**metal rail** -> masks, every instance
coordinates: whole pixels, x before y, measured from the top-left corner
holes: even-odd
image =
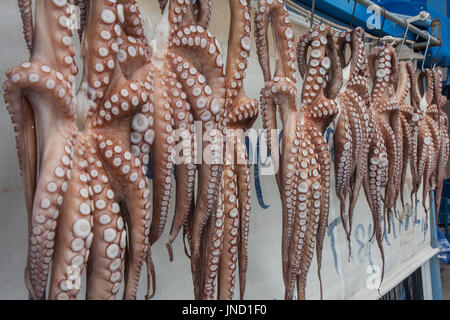
[[[378,8],[381,15],[387,18],[393,22],[405,28],[406,30],[407,24],[406,20],[402,19],[388,11],[384,10],[380,6],[369,0],[356,0],[357,2],[366,7],[374,6]],[[409,25],[409,31],[427,40],[430,39],[429,44],[431,46],[441,46],[441,40],[435,37],[430,35],[427,31],[422,30],[410,24]]]

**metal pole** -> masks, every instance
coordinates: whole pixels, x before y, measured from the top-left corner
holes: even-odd
[[[406,29],[407,24],[406,20],[402,19],[388,11],[384,11],[382,14],[382,8],[376,4],[369,0],[356,0],[357,2],[366,7],[375,6],[378,8],[380,13],[393,22],[405,28]],[[410,24],[409,27],[409,31],[410,31],[415,34],[420,36],[425,39],[428,39],[429,34],[425,31],[421,30],[418,28]],[[433,36],[431,36],[430,41],[430,45],[439,46],[441,45],[441,40]]]
[[[315,9],[315,0],[313,0],[312,2],[311,15],[310,28],[311,30],[314,25],[314,21]]]

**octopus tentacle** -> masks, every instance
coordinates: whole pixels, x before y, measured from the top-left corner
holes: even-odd
[[[86,298],[90,300],[98,300],[115,299],[118,292],[122,278],[122,271],[124,263],[124,258],[127,241],[126,232],[124,228],[124,221],[121,215],[117,197],[113,190],[114,188],[109,178],[99,154],[92,142],[86,152],[88,165],[87,169],[91,176],[90,186],[91,198],[93,205],[93,236],[87,270],[87,289]]]
[[[442,192],[445,175],[446,165],[448,161],[449,153],[448,123],[448,118],[446,114],[442,111],[447,102],[447,98],[442,93],[442,70],[439,68],[434,71],[435,100],[439,109],[438,122],[440,128],[441,142],[440,148],[438,154],[438,159],[436,171],[437,180],[436,193],[436,206],[438,212],[439,210],[442,196]]]
[[[181,151],[181,155],[175,164],[176,172],[176,200],[175,213],[170,231],[168,247],[170,248],[186,219],[191,209],[191,204],[194,193],[194,187],[196,168],[193,162],[193,157],[195,153],[194,145],[193,118],[189,111],[190,107],[185,98],[185,94],[180,92],[181,84],[177,81],[173,73],[167,82],[170,89],[171,104],[173,112],[173,116],[175,127],[175,132],[179,133],[180,137],[174,137],[182,140],[180,150],[176,152]]]
[[[348,241],[349,251],[349,258],[351,254],[351,237],[353,213],[366,170],[368,148],[367,141],[367,130],[370,130],[368,120],[366,105],[369,99],[367,73],[367,57],[364,49],[365,39],[363,29],[358,28],[354,30],[341,32],[337,40],[338,59],[343,67],[343,85],[337,99],[340,109],[340,113],[337,123],[334,139],[336,186],[336,192],[341,203],[341,216]],[[350,197],[348,212],[348,227],[345,223],[345,209],[347,197]],[[346,65],[346,44],[350,47],[351,57]]]
[[[287,10],[282,2],[260,0],[258,6],[255,17],[255,37],[258,58],[263,74],[265,86],[261,92],[261,106],[264,128],[266,132],[268,149],[275,169],[275,176],[282,200],[283,217],[282,255],[283,277],[284,283],[287,291],[289,284],[289,251],[293,228],[295,208],[296,169],[291,160],[292,156],[291,149],[294,145],[292,140],[295,135],[297,117],[295,108],[297,91],[295,87],[296,80],[295,73],[295,55],[293,49],[294,34],[289,22]],[[272,24],[275,34],[274,39],[276,43],[276,63],[273,77],[270,69],[268,35],[269,24]],[[277,128],[276,112],[278,107],[282,115],[283,129],[283,156],[278,145],[278,134],[274,134]]]
[[[267,141],[268,150],[274,166],[275,175],[279,190],[282,193],[281,173],[279,169],[281,158],[278,145],[278,134],[273,135],[277,130],[276,112],[278,104],[276,97],[271,90],[276,87],[272,81],[272,74],[270,69],[269,56],[268,30],[269,24],[273,24],[273,29],[276,33],[274,39],[276,43],[276,62],[275,71],[273,79],[277,81],[281,80],[295,85],[296,81],[295,72],[295,55],[293,49],[294,35],[288,17],[288,13],[282,2],[268,2],[263,0],[258,2],[258,7],[255,17],[255,38],[258,58],[263,74],[265,85],[261,92],[261,96],[260,100],[262,113],[262,119]]]
[[[49,266],[46,261],[51,260],[52,255],[46,256],[47,252],[53,252],[53,242],[46,239],[49,234],[53,234],[53,229],[56,225],[56,218],[53,217],[55,209],[59,206],[56,202],[62,195],[52,187],[59,188],[64,181],[65,172],[61,163],[62,156],[66,164],[71,155],[65,155],[64,151],[56,153],[48,153],[50,146],[56,145],[69,148],[66,143],[72,144],[74,125],[70,123],[73,116],[71,108],[71,97],[70,84],[61,77],[57,77],[58,73],[46,65],[35,62],[26,62],[7,73],[8,79],[4,84],[5,94],[5,100],[8,104],[7,109],[10,114],[17,133],[16,139],[20,166],[24,180],[26,200],[29,219],[30,244],[26,280],[27,286],[33,299],[42,299],[45,295],[45,289]],[[48,134],[50,129],[42,126],[48,121],[54,121],[58,114],[64,119],[58,123],[57,128],[45,141],[42,137]],[[55,195],[46,190],[49,177],[57,178],[50,188]],[[41,136],[39,140],[39,149],[37,149],[35,126],[41,129]],[[59,176],[55,176],[55,168],[58,169]],[[45,240],[36,242],[37,238],[45,238]],[[42,201],[45,201],[46,208],[42,208]],[[37,173],[39,169],[39,180],[37,180]]]
[[[384,121],[380,119],[377,122],[378,127],[380,128],[380,132],[382,133],[388,154],[388,158],[390,159],[388,167],[388,183],[386,187],[385,195],[384,199],[386,216],[388,223],[388,232],[390,232],[390,225],[391,227],[390,219],[391,213],[393,210],[395,203],[396,188],[395,177],[395,172],[398,165],[398,152],[395,134],[389,124]]]
[[[236,268],[238,263],[239,269],[240,296],[243,300],[246,284],[246,276],[248,261],[248,241],[250,210],[250,179],[248,157],[245,142],[246,130],[251,127],[256,119],[258,111],[257,102],[247,97],[243,87],[243,82],[248,64],[248,59],[251,49],[251,41],[250,4],[245,1],[231,0],[230,3],[231,21],[229,35],[226,74],[226,100],[227,139],[225,160],[229,162],[231,169],[235,170],[235,177],[224,175],[225,189],[236,189],[236,202],[235,206],[225,205],[232,199],[224,199],[224,216],[234,218],[234,229],[223,234],[223,241],[226,245],[225,250],[229,250],[233,253],[227,252],[221,255],[219,274],[219,299],[232,299],[234,295],[234,285],[236,277]],[[231,275],[228,266],[233,269]],[[236,236],[235,230],[239,231]]]
[[[149,189],[147,179],[143,173],[141,161],[129,152],[118,142],[111,138],[108,139],[100,135],[97,138],[99,147],[99,151],[108,170],[120,173],[114,177],[123,185],[123,192],[127,202],[120,199],[122,209],[127,219],[129,242],[129,254],[127,254],[127,262],[125,270],[125,284],[124,299],[135,299],[140,275],[140,271],[143,263],[147,261],[147,267],[150,277],[153,272],[153,265],[149,263],[151,254],[148,236],[150,229],[150,212]],[[116,257],[120,247],[113,247],[111,257]],[[115,210],[120,211],[119,206]]]
[[[403,163],[401,175],[400,188],[400,196],[403,209],[405,211],[404,191],[405,179],[406,181],[407,164],[409,163],[411,150],[413,147],[413,143],[412,139],[413,139],[412,129],[406,118],[402,117],[401,119],[402,123],[402,131],[405,138],[403,142]]]
[[[31,51],[33,43],[32,34],[33,36],[33,19],[32,10],[31,5],[32,7],[32,1],[30,0],[18,0],[18,3],[21,14],[23,26],[23,31],[25,40],[29,51]]]
[[[118,3],[123,6],[124,21],[122,24],[123,32],[128,36],[134,38],[141,43],[144,47],[148,47],[148,42],[144,32],[143,23],[141,18],[141,14],[138,6],[135,0],[119,0]]]
[[[395,51],[391,45],[384,45],[380,47],[372,49],[369,53],[369,67],[374,83],[371,95],[372,99],[372,108],[374,112],[376,125],[383,137],[388,157],[388,174],[384,202],[384,217],[388,224],[388,230],[390,233],[390,222],[391,212],[395,211],[395,207],[399,193],[401,177],[401,170],[400,166],[403,158],[402,154],[403,146],[400,116],[400,105],[396,99],[396,93],[394,89],[399,67],[397,63]]]
[[[294,34],[288,18],[288,12],[283,3],[276,1],[259,0],[258,5],[258,9],[255,18],[255,39],[257,47],[257,54],[264,77],[264,81],[268,82],[272,77],[269,60],[268,33],[269,21],[277,27],[274,28],[276,43],[276,64],[274,77],[288,77],[292,82],[296,83],[295,69],[295,56],[293,48]]]
[[[350,238],[349,227],[350,229],[350,220],[347,228],[347,223],[345,223],[345,209],[346,199],[350,189],[350,180],[356,165],[353,160],[353,151],[352,147],[353,141],[352,132],[346,108],[344,107],[340,112],[335,131],[334,141],[335,159],[336,190],[336,193],[341,204],[340,209],[341,220],[348,239]],[[341,97],[341,104],[350,104],[349,98],[345,97]]]
[[[197,0],[193,5],[194,13],[196,17],[196,23],[204,28],[208,28],[210,22],[212,9],[212,0]]]
[[[250,174],[249,163],[245,143],[238,138],[237,139],[237,148],[236,155],[242,155],[243,159],[242,160],[243,163],[239,163],[236,165],[238,190],[239,198],[238,197],[240,214],[239,235],[238,257],[239,269],[240,297],[241,301],[244,297],[246,285],[246,276],[248,265],[248,241],[250,216],[251,210],[250,187]]]
[[[144,43],[140,40],[122,33],[119,39],[118,43],[120,43],[118,47],[117,56],[119,62],[126,77],[128,78],[132,78],[132,76],[143,69],[148,61],[146,54],[147,49]]]
[[[313,141],[309,137],[308,128],[303,128],[297,125],[297,132],[296,137],[300,142],[297,156],[298,160],[297,186],[296,195],[297,198],[295,210],[295,232],[291,240],[289,251],[290,256],[288,285],[286,289],[286,299],[292,299],[293,294],[293,290],[297,284],[298,299],[305,299],[305,291],[307,275],[312,260],[318,227],[322,193],[320,190],[320,183],[319,164]]]
[[[68,183],[71,172],[70,166],[71,155],[64,151],[52,155],[40,160],[44,161],[40,169],[41,177],[38,182],[36,191],[31,224],[31,231],[29,261],[29,276],[34,289],[32,295],[33,299],[43,299],[45,296],[45,291],[50,264],[52,258],[55,251],[55,231],[57,224],[57,219],[60,211],[63,212],[61,207],[64,195],[68,188]],[[65,138],[55,139],[51,142],[66,147],[67,151],[71,149],[72,137]],[[53,165],[58,163],[58,167]],[[58,256],[58,249],[56,249],[57,254]]]
[[[364,184],[363,184],[366,197],[370,207],[373,219],[373,234],[371,238],[375,237],[379,248],[382,261],[382,280],[384,275],[384,252],[382,243],[384,233],[382,228],[383,210],[383,201],[381,191],[387,184],[388,166],[388,160],[383,136],[373,117],[372,113],[368,113],[371,118],[370,123],[371,133],[368,140],[370,147],[368,154],[368,169],[364,178]]]
[[[74,146],[72,166],[69,177],[71,177],[70,182],[67,187],[66,195],[62,201],[60,211],[59,221],[54,240],[56,253],[52,267],[49,299],[56,299],[60,300],[75,299],[80,291],[80,277],[86,266],[90,251],[90,247],[93,237],[92,229],[93,227],[93,220],[91,206],[90,182],[91,178],[88,169],[88,164],[84,160],[87,145],[83,138],[78,140]]]
[[[292,234],[292,230],[295,216],[294,216],[296,204],[295,195],[296,184],[292,183],[296,176],[296,166],[294,165],[296,157],[296,152],[292,150],[295,149],[299,142],[294,135],[290,135],[286,132],[295,132],[297,124],[296,116],[296,110],[291,108],[295,107],[295,98],[297,91],[294,85],[288,78],[276,78],[267,84],[266,89],[270,94],[269,99],[279,106],[283,123],[283,130],[287,133],[283,134],[282,143],[283,153],[281,157],[280,170],[275,176],[278,177],[279,189],[281,194],[283,217],[282,250],[283,278],[287,287],[288,285],[289,250]]]
[[[78,70],[75,64],[74,58],[75,54],[75,49],[71,40],[73,33],[69,23],[71,13],[69,8],[70,1],[63,4],[53,1],[37,1],[35,11],[36,22],[33,37],[32,60],[40,61],[46,64],[51,68],[60,72],[59,76],[73,83]],[[49,41],[53,44],[48,46]],[[47,31],[52,29],[52,33]]]
[[[170,98],[165,94],[166,80],[155,80],[153,86],[153,92],[151,96],[151,108],[154,108],[153,116],[150,116],[148,136],[152,143],[150,153],[151,161],[152,165],[154,193],[153,198],[153,217],[150,232],[150,245],[154,244],[161,236],[168,218],[168,213],[171,197],[172,182],[174,163],[173,158],[174,144],[175,140],[174,136],[172,111],[170,107]],[[156,72],[155,76],[158,77]]]
[[[204,300],[210,300],[214,299],[215,291],[215,279],[217,278],[220,268],[221,255],[223,247],[224,235],[225,216],[224,212],[225,209],[223,200],[224,198],[223,194],[225,186],[225,179],[222,179],[220,191],[218,199],[218,206],[214,230],[214,236],[211,242],[211,246],[208,252],[207,268],[205,270],[206,274],[205,275],[206,282],[204,286],[203,295]]]
[[[198,0],[193,2],[191,1],[170,1],[169,16],[169,20],[173,28],[172,29],[173,32],[187,25],[194,24],[206,29],[208,28],[210,22],[212,7],[212,0]],[[164,11],[167,6],[169,2],[168,0],[158,0],[161,10]]]
[[[223,198],[224,204],[224,226],[223,231],[224,235],[222,251],[219,266],[218,293],[219,300],[231,300],[233,296],[236,277],[238,254],[239,228],[240,224],[240,217],[239,202],[237,198],[238,194],[238,186],[237,175],[234,162],[229,153],[227,152],[225,160],[224,174],[223,178],[224,182]],[[235,141],[235,136],[230,138]],[[233,140],[232,145],[235,145]]]
[[[277,107],[273,93],[271,89],[273,85],[269,82],[261,91],[261,96],[260,100],[262,120],[263,125],[265,132],[268,151],[274,168],[275,176],[280,193],[281,191],[281,173],[279,169],[281,154],[279,150],[279,144],[276,115]]]
[[[89,17],[87,21],[85,33],[82,45],[82,53],[83,51],[85,69],[88,70],[87,75],[87,82],[89,86],[89,98],[97,104],[101,102],[105,95],[111,81],[113,71],[116,70],[116,55],[118,50],[117,39],[122,31],[118,24],[119,20],[116,3],[104,0],[91,2]]]
[[[321,290],[321,296],[323,295],[322,290],[321,272],[322,258],[323,243],[327,227],[328,227],[328,215],[329,209],[330,189],[331,165],[331,157],[326,140],[318,129],[314,127],[310,127],[309,129],[312,142],[315,146],[317,155],[317,161],[319,165],[319,171],[321,187],[321,196],[320,209],[317,234],[317,243],[316,247],[317,259],[318,273]],[[313,184],[313,190],[316,191]],[[310,246],[314,246],[313,242]]]
[[[213,130],[218,128],[215,118],[220,115],[222,105],[217,98],[213,96],[212,87],[206,84],[206,79],[197,70],[194,66],[180,56],[177,57],[173,54],[171,59],[178,79],[187,93],[187,100],[193,109],[194,120],[206,123],[202,130],[203,134],[209,135],[210,138],[204,137],[207,140],[211,140],[211,145],[206,141],[204,141],[202,149],[205,153],[207,149],[219,144],[217,142],[217,133]],[[201,188],[197,196],[197,202],[193,216],[192,235],[192,253],[193,257],[197,257],[199,253],[200,240],[204,226],[214,210],[214,205],[212,199],[214,194],[217,194],[218,188],[219,165],[215,164],[215,160],[220,155],[215,152],[215,158],[210,159],[200,166],[199,171],[199,185]],[[208,156],[204,153],[204,157]]]

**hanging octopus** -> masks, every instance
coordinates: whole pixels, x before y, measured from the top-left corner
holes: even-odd
[[[323,24],[315,27],[300,39],[298,51],[298,61],[300,72],[305,80],[303,84],[301,117],[299,117],[296,104],[295,56],[293,46],[294,36],[283,1],[273,1],[260,0],[258,4],[255,34],[259,59],[265,82],[261,95],[261,103],[264,127],[269,141],[273,131],[277,128],[275,111],[279,110],[283,126],[282,153],[273,145],[269,146],[272,157],[280,159],[280,171],[276,174],[281,196],[283,211],[283,222],[282,255],[283,277],[286,290],[285,299],[291,299],[296,285],[299,299],[304,299],[307,276],[315,248],[317,252],[319,275],[321,266],[321,254],[325,231],[328,225],[329,193],[330,188],[331,156],[323,134],[337,113],[337,105],[335,99],[342,83],[340,65],[337,56],[337,48],[332,30]],[[270,69],[268,50],[268,25],[273,24],[276,52],[276,64],[273,79]],[[309,46],[312,46],[311,59],[307,63],[306,54]]]
[[[399,106],[395,98],[395,94],[394,83],[397,78],[398,72],[398,65],[396,59],[396,54],[394,49],[390,44],[385,44],[381,46],[373,48],[369,53],[369,65],[370,75],[373,81],[371,97],[371,108],[374,114],[374,119],[383,139],[386,150],[388,160],[388,168],[387,179],[383,188],[385,189],[383,215],[389,231],[391,226],[391,214],[394,213],[399,191],[399,178],[401,175],[401,169],[399,166],[401,162],[402,139],[401,126],[399,114],[400,114]]]
[[[395,98],[399,105],[399,111],[394,118],[400,122],[401,134],[397,137],[400,146],[402,146],[401,150],[399,150],[399,164],[401,171],[399,185],[399,192],[403,211],[405,211],[404,189],[407,170],[409,163],[413,184],[417,181],[416,170],[416,165],[414,161],[411,161],[413,155],[415,143],[414,132],[414,128],[415,124],[420,118],[412,104],[409,104],[405,101],[411,88],[411,84],[415,78],[415,69],[413,63],[409,61],[405,62],[401,61],[399,64],[399,77],[396,86]]]
[[[437,106],[433,104],[434,96],[434,82],[433,71],[428,68],[418,74],[417,81],[413,81],[418,84],[418,88],[412,89],[412,94],[417,96],[419,103],[420,112],[423,119],[418,129],[417,142],[417,162],[416,175],[418,178],[411,192],[417,196],[421,183],[422,185],[422,205],[425,211],[426,217],[426,221],[428,221],[428,209],[426,203],[429,194],[434,188],[432,178],[437,166],[438,154],[440,146],[440,136],[439,127],[432,115],[438,113]]]
[[[74,81],[77,70],[73,59],[75,52],[71,39],[70,10],[71,1],[36,1],[36,21],[33,36],[30,61],[10,70],[5,85],[5,97],[17,134],[17,145],[24,183],[29,223],[29,249],[25,280],[31,299],[45,299],[48,274],[51,269],[49,299],[75,299],[80,291],[80,276],[87,268],[87,299],[114,299],[119,291],[123,269],[125,269],[124,299],[135,299],[142,265],[147,263],[148,281],[148,298],[154,291],[154,271],[148,238],[150,219],[149,189],[145,175],[146,169],[142,162],[131,154],[130,137],[132,114],[144,105],[148,98],[142,83],[125,79],[117,57],[119,49],[117,41],[123,30],[119,20],[116,3],[104,0],[91,2],[82,48],[85,66],[83,84],[76,96]],[[75,109],[85,109],[84,130],[76,127]]]
[[[442,196],[443,185],[446,174],[446,168],[450,150],[448,132],[448,119],[447,114],[443,111],[443,107],[447,104],[447,97],[442,94],[442,68],[436,68],[433,70],[435,94],[434,95],[434,100],[438,110],[437,115],[434,116],[436,122],[438,123],[440,135],[440,147],[438,151],[436,170],[434,174],[436,185],[436,211],[438,214]]]
[[[159,1],[164,14],[156,32],[156,38],[150,42],[151,57],[144,67],[131,74],[132,79],[148,79],[151,87],[149,106],[134,116],[134,131],[131,136],[134,152],[143,156],[144,162],[151,162],[152,167],[153,183],[155,187],[153,219],[149,236],[151,244],[155,243],[161,236],[167,221],[172,185],[172,171],[175,166],[176,180],[176,206],[167,246],[173,260],[172,245],[182,227],[183,229],[186,253],[191,260],[195,297],[201,299],[211,282],[209,271],[213,264],[218,269],[213,237],[216,223],[220,219],[219,210],[219,192],[223,169],[223,158],[225,119],[225,97],[226,92],[224,63],[217,40],[207,29],[209,23],[211,7],[211,1],[198,1],[194,4],[190,1]],[[194,200],[195,177],[198,170],[198,192]],[[183,140],[180,144],[176,144],[179,138]],[[145,158],[150,151],[150,158]],[[196,131],[197,124],[201,127]]]
[[[364,30],[359,27],[353,30],[340,33],[338,41],[338,50],[341,65],[345,65],[346,44],[350,46],[351,55],[347,65],[343,69],[344,84],[337,99],[340,111],[336,121],[337,123],[334,138],[335,174],[336,178],[336,193],[341,203],[340,213],[344,228],[347,235],[350,256],[351,252],[350,241],[353,213],[367,168],[366,164],[369,147],[367,140],[367,129],[369,125],[369,118],[367,114],[367,108],[369,99],[367,59],[365,48],[365,37]],[[345,209],[347,198],[349,198],[348,221],[348,227],[345,221]]]

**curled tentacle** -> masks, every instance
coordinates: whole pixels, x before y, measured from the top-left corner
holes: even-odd
[[[268,31],[269,24],[271,23],[276,27],[274,28],[276,45],[276,63],[274,77],[288,77],[292,82],[296,83],[295,70],[295,57],[293,49],[294,35],[288,17],[288,12],[283,3],[276,1],[259,0],[255,18],[255,36],[259,61],[263,74],[265,82],[269,82],[272,77],[270,69],[269,56]]]

